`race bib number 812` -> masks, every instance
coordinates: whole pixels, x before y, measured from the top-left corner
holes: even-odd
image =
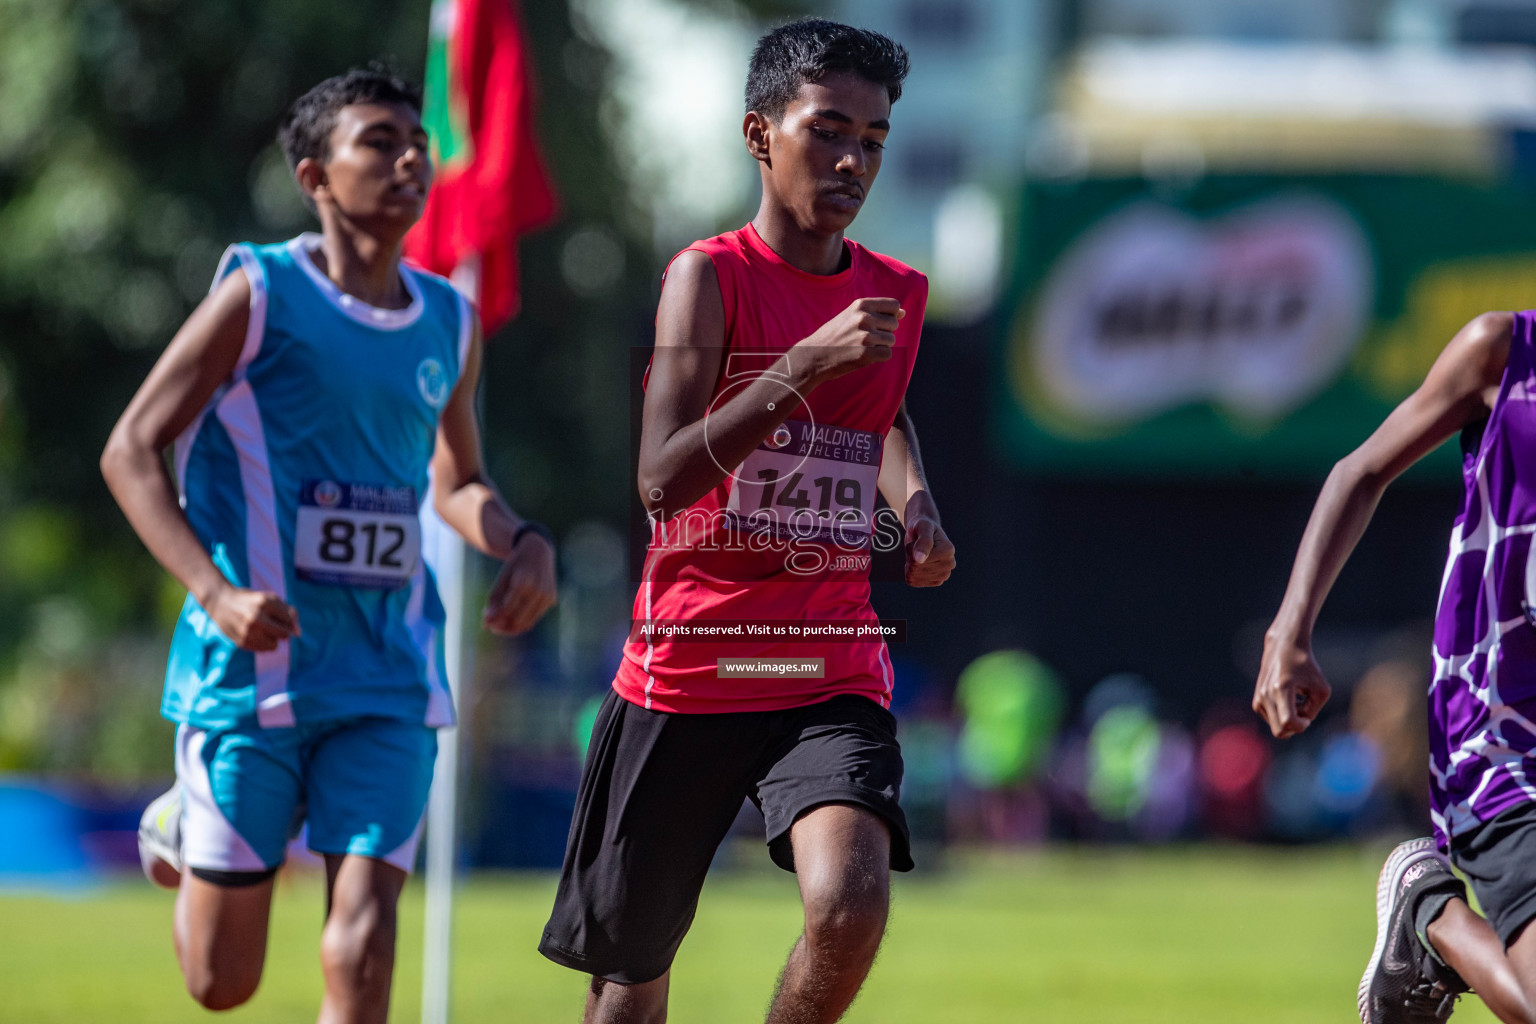
[[[392,589],[407,584],[419,559],[421,540],[415,488],[306,479],[301,488],[294,543],[294,565],[299,579],[331,585]]]

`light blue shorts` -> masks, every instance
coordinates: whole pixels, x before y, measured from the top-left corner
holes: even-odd
[[[408,872],[412,869],[433,772],[437,743],[435,728],[386,718],[355,718],[335,722],[270,729],[201,729],[182,724],[176,734],[176,769],[183,793],[183,858],[187,867],[220,872],[261,872],[281,866],[289,840],[307,819],[309,848],[320,854],[350,854],[381,859]]]

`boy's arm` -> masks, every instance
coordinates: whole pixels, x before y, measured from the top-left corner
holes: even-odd
[[[512,636],[530,630],[557,599],[557,577],[553,545],[533,529],[516,536],[524,521],[514,513],[483,473],[481,445],[475,403],[481,360],[481,335],[477,322],[460,376],[441,417],[431,469],[435,509],[445,522],[474,547],[504,563],[488,595],[483,617],[487,629]]]
[[[909,585],[921,587],[938,586],[948,578],[956,564],[955,547],[941,527],[937,507],[932,498],[922,465],[917,437],[904,398],[893,423],[885,438],[883,456],[878,483],[881,493],[893,510],[897,510],[905,531],[906,564],[905,577]]]
[[[1342,567],[1366,527],[1386,486],[1408,467],[1467,424],[1485,416],[1493,404],[1506,365],[1513,324],[1511,313],[1485,313],[1467,324],[1445,348],[1418,389],[1405,399],[1363,444],[1335,465],[1318,497],[1301,542],[1280,610],[1266,634],[1263,656],[1252,707],[1265,718],[1275,736],[1288,737],[1306,730],[1332,692],[1311,651],[1312,630],[1321,606]]]
[[[239,359],[249,322],[250,284],[244,273],[230,273],[194,311],[160,357],[111,432],[99,464],[111,492],[140,538],[163,567],[185,586],[231,640],[247,650],[266,651],[299,631],[297,612],[274,594],[236,587],[224,578],[193,532],[181,508],[162,453],[208,403],[219,386],[229,379]]]
[[[720,375],[726,338],[725,309],[714,265],[707,254],[691,249],[680,254],[669,267],[658,306],[655,350],[645,396],[637,478],[641,500],[650,513],[664,516],[682,511],[718,484],[820,384],[870,363],[888,360],[901,313],[897,299],[861,298],[809,337],[797,343],[768,369],[712,410],[710,404]]]

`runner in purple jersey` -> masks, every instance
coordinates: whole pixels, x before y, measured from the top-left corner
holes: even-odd
[[[1438,1021],[1449,1018],[1458,994],[1474,990],[1502,1022],[1536,1023],[1536,930],[1524,927],[1536,916],[1536,665],[1536,579],[1530,550],[1536,527],[1536,312],[1483,314],[1461,329],[1417,388],[1364,444],[1336,465],[1314,506],[1279,613],[1268,631],[1253,704],[1278,738],[1296,735],[1308,727],[1332,692],[1311,653],[1311,634],[1320,606],[1390,481],[1457,431],[1462,431],[1464,500],[1453,526],[1436,621],[1430,706],[1430,785],[1435,836],[1398,845],[1382,870],[1377,889],[1378,936],[1357,996],[1365,1024]],[[1452,864],[1470,880],[1487,919],[1473,912]]]

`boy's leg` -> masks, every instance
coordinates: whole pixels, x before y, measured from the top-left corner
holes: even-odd
[[[827,1024],[840,1019],[857,994],[874,961],[885,930],[889,905],[890,831],[884,819],[862,807],[832,803],[811,811],[796,821],[790,833],[805,916],[804,931],[791,952],[768,1015],[768,1024]]]
[[[1453,899],[1426,930],[1434,949],[1472,988],[1493,1014],[1506,1024],[1536,1024],[1532,996],[1536,994],[1536,929],[1526,929],[1507,952],[1492,926],[1461,899]]]
[[[408,874],[403,870],[375,857],[328,854],[325,858],[327,873],[327,914],[321,942],[321,959],[325,982],[325,992],[318,1024],[382,1024],[387,1020],[396,942],[396,914],[399,896]]]
[[[1525,802],[1503,811],[1452,839],[1451,859],[1470,883],[1487,918],[1474,914],[1466,900],[1465,888],[1456,883],[1452,898],[1445,899],[1446,887],[1434,884],[1441,898],[1420,900],[1412,928],[1438,958],[1449,965],[1500,1019],[1511,1024],[1536,1024],[1536,929],[1528,926],[1536,916],[1536,802]],[[1420,882],[1430,881],[1436,872],[1450,878],[1449,862],[1437,853],[1433,857],[1442,867],[1432,866]]]
[[[299,781],[286,760],[292,735],[287,731],[200,730],[182,724],[176,737],[176,767],[182,802],[180,833],[182,861],[174,923],[174,939],[178,960],[190,994],[206,1008],[220,1010],[238,1006],[254,995],[263,971],[273,878],[283,859],[289,827],[300,798]]]
[[[579,789],[555,904],[540,943],[540,952],[555,962],[592,976],[584,1018],[587,1024],[661,1024],[665,1021],[670,966],[695,914],[699,894],[715,852],[729,830],[763,761],[769,713],[675,715],[636,707],[610,691],[596,719]]]
[[[913,867],[904,815],[896,801],[904,769],[892,714],[871,700],[851,694],[796,710],[756,794],[765,816],[771,856],[779,866],[797,873],[805,915],[804,931],[790,955],[767,1019],[770,1024],[828,1024],[841,1018],[867,976],[883,938],[889,907],[889,872]]]
[[[670,968],[662,976],[651,981],[637,984],[621,984],[598,977],[593,977],[589,988],[583,1016],[583,1024],[666,1024],[670,977]]]
[[[242,1004],[251,998],[258,986],[264,967],[273,876],[265,873],[249,884],[232,885],[210,883],[189,870],[183,871],[176,903],[173,932],[177,957],[189,992],[200,1005],[211,1010],[227,1010]]]
[[[361,718],[328,726],[312,735],[303,754],[310,848],[325,856],[327,871],[327,915],[320,948],[326,991],[319,1019],[322,1024],[382,1024],[387,1019],[396,944],[396,912],[400,893],[414,863],[437,747],[436,731],[418,723],[379,718]]]
[[[1536,803],[1527,802],[1511,807],[1453,839],[1452,858],[1470,882],[1487,919],[1477,916],[1463,900],[1453,900],[1434,920],[1421,928],[1435,951],[1458,971],[1498,1018],[1511,1024],[1536,1024],[1536,929],[1528,926],[1536,915]]]

